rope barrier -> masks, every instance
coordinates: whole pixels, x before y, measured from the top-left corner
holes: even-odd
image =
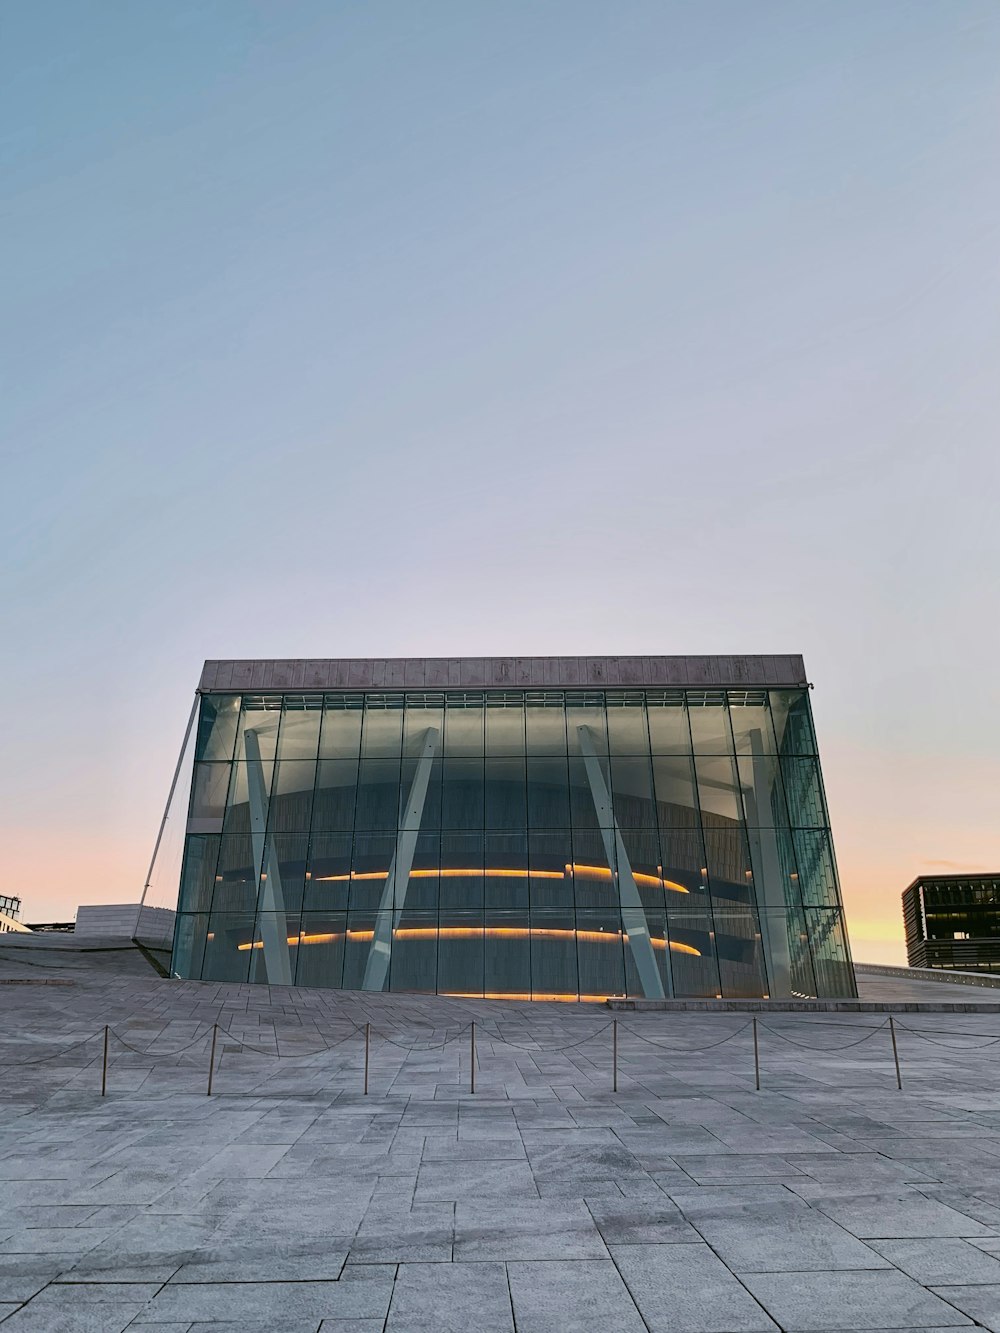
[[[646,1037],[634,1029],[623,1027],[622,1031],[627,1032],[652,1046],[679,1054],[686,1054],[704,1050],[710,1050],[734,1038],[752,1026],[752,1019],[738,1029],[719,1040],[704,1046],[673,1047]]]
[[[544,1053],[560,1052],[574,1049],[594,1039],[613,1026],[613,1020],[573,1044],[561,1043],[554,1046],[544,1047],[537,1044],[523,1045],[499,1034],[484,1033],[488,1040],[495,1040],[502,1043],[527,1052]]]
[[[880,1031],[884,1030],[889,1024],[884,1023],[878,1027],[872,1028],[863,1036],[854,1041],[842,1043],[835,1045],[824,1045],[818,1046],[799,1041],[760,1020],[760,1027],[787,1042],[801,1048],[820,1051],[834,1051],[848,1049],[869,1040]]]
[[[4,1064],[10,1067],[25,1067],[45,1063],[61,1055],[65,1055],[97,1039],[102,1034],[96,1033],[67,1047],[62,1047],[48,1055],[35,1059],[23,1061],[4,1061]]]

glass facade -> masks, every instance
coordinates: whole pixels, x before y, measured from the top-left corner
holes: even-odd
[[[851,996],[855,990],[807,689],[710,690],[641,688],[237,693],[201,694],[173,961],[175,974],[194,978],[523,999],[602,999],[608,996],[669,997]]]

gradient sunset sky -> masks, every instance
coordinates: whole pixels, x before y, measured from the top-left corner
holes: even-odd
[[[205,657],[800,652],[806,657],[855,958],[903,961],[899,893],[918,872],[1000,869],[1000,630],[997,609],[1000,382],[1000,9],[995,0],[521,0],[169,0],[31,0],[0,15],[0,178],[5,256],[2,523],[4,762],[0,767],[1,891],[22,895],[26,920],[71,918],[80,901],[137,901],[201,663]]]

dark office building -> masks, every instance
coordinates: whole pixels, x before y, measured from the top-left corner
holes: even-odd
[[[1000,874],[979,876],[921,876],[903,892],[902,901],[909,966],[974,971],[1000,971]]]
[[[852,996],[855,990],[805,674],[800,656],[750,657],[535,658],[207,662],[201,679],[194,765],[173,957],[174,974],[194,978],[499,998],[595,1000],[614,995],[657,997]]]

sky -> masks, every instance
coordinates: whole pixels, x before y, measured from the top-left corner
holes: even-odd
[[[0,676],[8,713],[0,778],[1,891],[22,895],[25,920],[71,919],[79,902],[137,901],[203,658],[238,657],[802,652],[807,663],[854,955],[859,961],[904,961],[899,893],[920,872],[1000,870],[996,496],[1000,479],[1000,9],[994,0],[509,0],[491,5],[460,0],[170,0],[32,0],[0,13],[0,234],[2,241]]]

